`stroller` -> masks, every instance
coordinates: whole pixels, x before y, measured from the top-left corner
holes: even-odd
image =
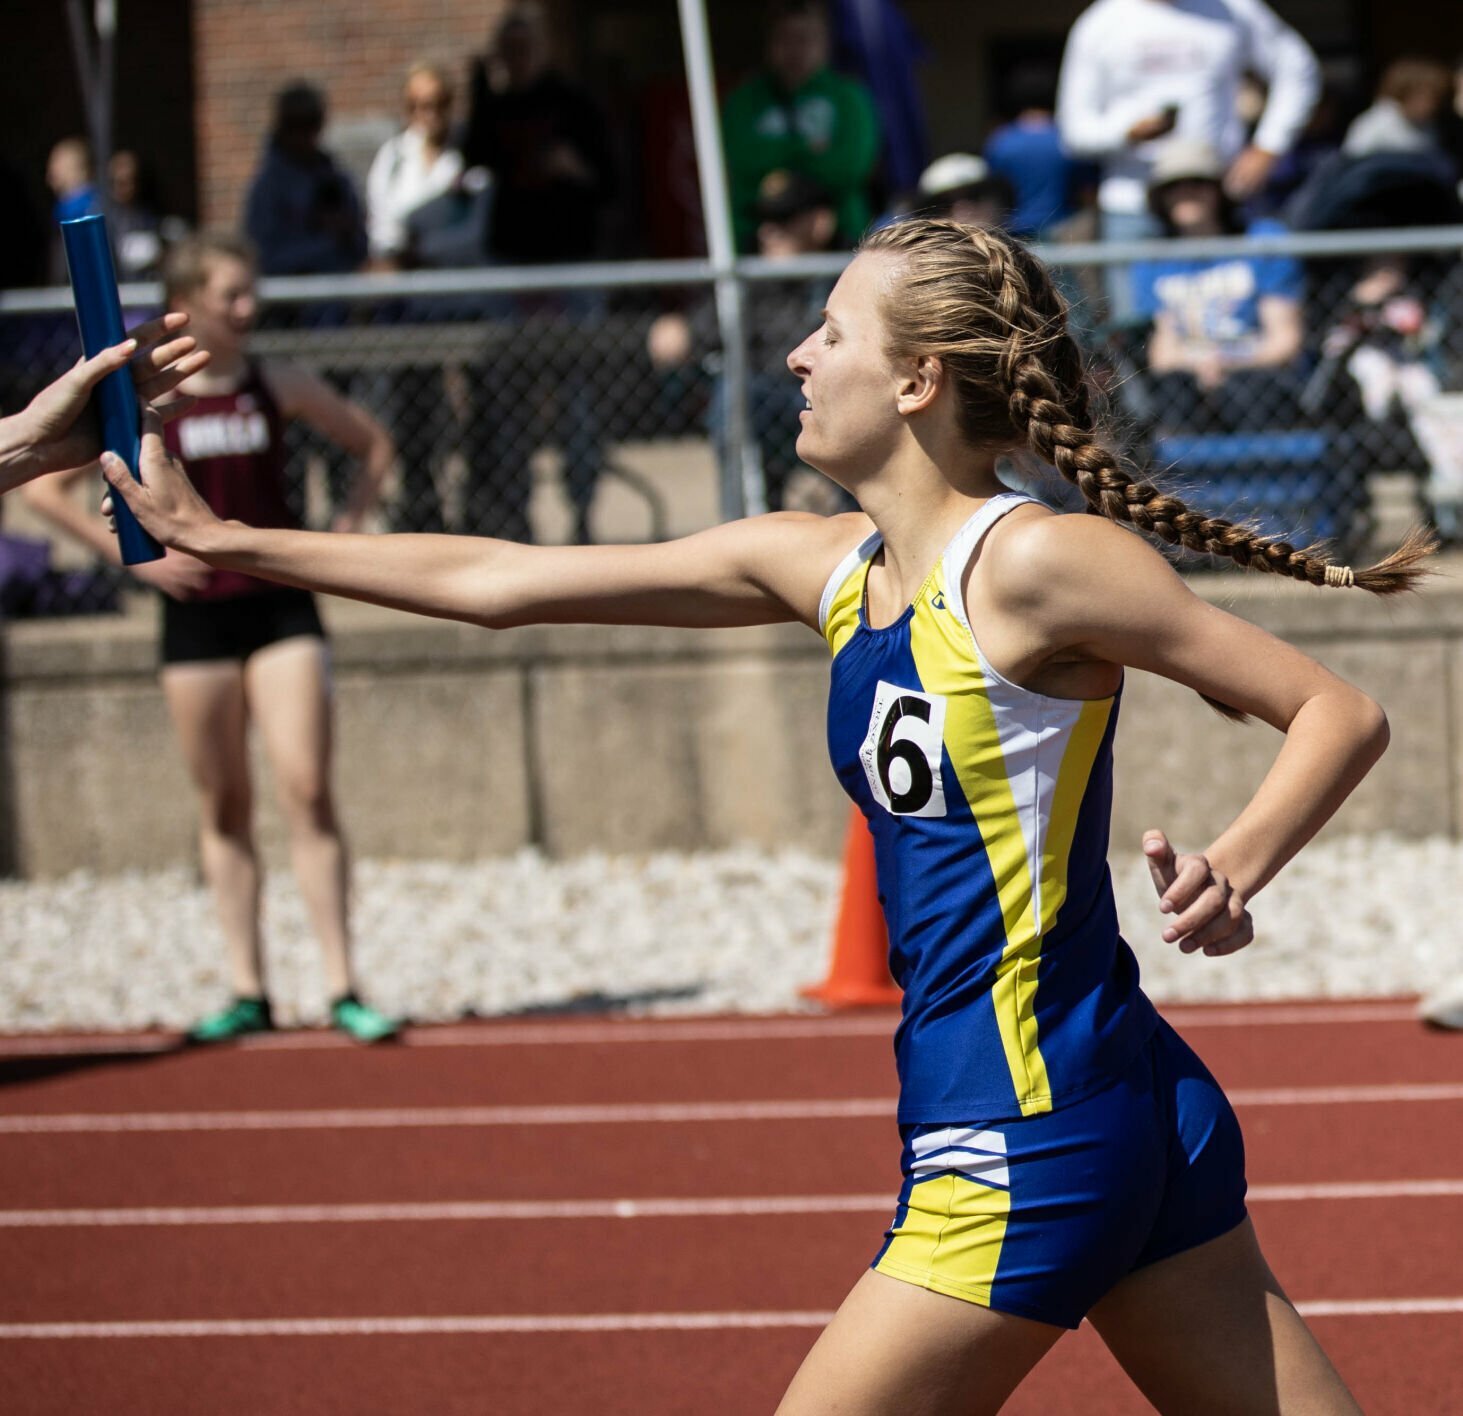
[[[1362,259],[1334,263],[1313,282],[1312,301],[1332,304],[1332,318],[1323,324],[1317,361],[1302,395],[1302,408],[1317,425],[1328,429],[1338,460],[1336,474],[1365,491],[1366,478],[1380,471],[1412,474],[1430,518],[1445,539],[1458,539],[1463,510],[1463,399],[1448,392],[1447,332],[1459,325],[1455,265],[1432,256],[1380,251]],[[1299,230],[1358,230],[1456,224],[1463,219],[1453,167],[1440,153],[1380,152],[1354,159],[1338,154],[1321,165],[1287,208],[1292,227]]]

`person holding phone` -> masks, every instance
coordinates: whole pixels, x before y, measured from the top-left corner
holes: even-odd
[[[1162,0],[1095,0],[1072,25],[1064,53],[1058,87],[1057,122],[1069,154],[1101,163],[1098,203],[1102,239],[1127,242],[1162,234],[1147,202],[1152,164],[1168,137],[1210,144],[1224,164],[1223,188],[1230,199],[1241,203],[1259,191],[1279,156],[1289,151],[1302,130],[1319,95],[1319,61],[1304,40],[1260,0],[1221,0],[1202,7]],[[1245,74],[1256,73],[1268,84],[1268,97],[1252,138],[1247,142],[1238,100]],[[1133,315],[1132,286],[1123,267],[1109,267],[1108,295],[1111,319],[1120,323]]]

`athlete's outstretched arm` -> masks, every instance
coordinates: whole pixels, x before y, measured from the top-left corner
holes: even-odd
[[[788,513],[724,525],[675,542],[643,546],[537,547],[480,538],[426,535],[359,536],[257,528],[216,519],[163,446],[155,413],[144,418],[141,486],[113,458],[103,461],[106,479],[159,541],[211,564],[309,589],[495,628],[532,623],[626,623],[688,627],[746,625],[798,620],[815,625],[822,588],[837,561],[869,528],[860,516],[825,518]]]
[[[1150,670],[1268,723],[1286,735],[1278,757],[1243,811],[1202,853],[1176,858],[1161,831],[1148,832],[1143,845],[1171,918],[1163,936],[1189,950],[1224,953],[1249,942],[1244,906],[1329,819],[1385,750],[1389,732],[1384,712],[1372,699],[1284,641],[1200,599],[1152,548],[1135,535],[1096,517],[1032,515],[993,540],[985,584],[997,587],[1005,609],[1034,637],[1046,658],[1086,659]]]

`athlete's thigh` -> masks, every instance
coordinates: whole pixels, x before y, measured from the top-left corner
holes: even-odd
[[[328,669],[328,652],[324,641],[314,636],[296,636],[276,642],[251,654],[244,668],[249,709],[276,780],[309,793],[324,790],[328,782],[331,741],[331,712]]]
[[[1060,1337],[1064,1329],[1003,1313],[869,1271],[859,1280],[804,1361],[778,1409],[778,1416],[979,1416],[997,1411],[1021,1380]]]
[[[164,666],[159,678],[186,765],[197,787],[206,794],[216,795],[248,789],[247,736],[248,719],[242,665],[233,659],[192,661]]]
[[[1159,1412],[1180,1416],[1358,1416],[1361,1411],[1266,1264],[1248,1218],[1220,1237],[1132,1272],[1088,1313],[1089,1319],[1127,1373]]]

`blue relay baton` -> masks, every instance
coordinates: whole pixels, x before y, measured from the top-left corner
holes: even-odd
[[[84,356],[89,358],[126,339],[113,261],[104,216],[92,215],[60,223]],[[124,368],[107,375],[95,389],[94,398],[101,425],[103,447],[123,459],[135,480],[139,481],[140,423],[136,391],[130,369]],[[111,498],[123,565],[131,566],[163,558],[164,548],[138,524],[131,510],[119,496]]]

